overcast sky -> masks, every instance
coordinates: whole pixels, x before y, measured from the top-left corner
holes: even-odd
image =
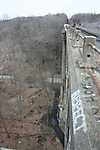
[[[89,12],[96,13],[100,13],[100,0],[1,0],[0,5],[0,17],[6,14],[11,17],[22,16],[32,16],[44,15],[49,13],[53,14],[54,13],[66,13],[69,17],[74,14],[77,13],[83,12],[85,13]]]

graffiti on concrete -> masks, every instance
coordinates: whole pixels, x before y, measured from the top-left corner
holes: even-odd
[[[82,130],[86,131],[86,127],[85,116],[83,110],[82,102],[80,98],[80,90],[78,90],[73,93],[71,99],[72,97],[72,107],[73,117],[73,121],[74,133],[77,133],[75,132],[81,129],[84,129]]]

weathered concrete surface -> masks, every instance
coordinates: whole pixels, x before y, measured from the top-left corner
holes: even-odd
[[[100,121],[99,117],[100,113],[100,101],[99,103],[100,96],[98,92],[98,85],[93,79],[89,73],[90,68],[93,68],[94,70],[96,69],[91,66],[96,65],[98,66],[95,67],[100,67],[97,65],[96,61],[100,59],[100,56],[94,52],[95,53],[95,57],[94,55],[92,57],[90,56],[91,61],[94,56],[95,58],[94,61],[89,62],[83,60],[84,56],[84,53],[80,53],[81,49],[81,48],[76,46],[75,48],[73,45],[72,47],[74,38],[71,38],[69,32],[67,32],[67,42],[68,59],[69,57],[68,64],[70,77],[71,85],[71,98],[69,101],[71,102],[72,106],[72,118],[69,119],[72,119],[73,132],[73,136],[71,135],[72,133],[70,134],[73,138],[73,143],[70,143],[71,141],[71,139],[69,139],[69,150],[71,148],[72,144],[75,149],[76,150],[99,150],[100,148],[99,139],[100,131],[100,127],[99,125]],[[74,44],[77,45],[79,44],[79,41],[76,40]],[[96,73],[97,78],[98,78],[100,74],[98,73],[99,74]],[[67,104],[66,106],[64,103],[64,109],[66,107],[67,110]],[[66,96],[66,98],[66,104],[69,102],[67,102],[68,100]],[[80,65],[80,64],[84,66],[82,68]],[[86,51],[88,47],[88,45],[86,49],[85,48]],[[85,55],[85,57],[89,57],[87,56]],[[67,116],[67,115],[68,114],[64,115]],[[64,148],[67,149],[67,147]],[[66,91],[68,90],[67,88]],[[66,122],[66,117],[65,120]],[[83,54],[83,58],[82,56]]]

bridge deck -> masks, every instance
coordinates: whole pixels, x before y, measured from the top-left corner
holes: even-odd
[[[95,52],[93,60],[92,61],[92,56],[89,56],[89,58],[86,58],[86,63],[84,60],[83,52],[83,48],[79,46],[80,44],[80,40],[74,39],[71,36],[70,31],[66,31],[67,48],[66,50],[68,55],[67,60],[68,58],[68,72],[66,72],[66,76],[67,78],[69,73],[70,75],[71,90],[70,92],[71,96],[71,100],[69,100],[72,106],[72,109],[70,106],[72,112],[72,116],[68,116],[72,119],[73,132],[72,133],[70,128],[69,139],[67,147],[65,145],[65,149],[72,150],[99,150],[100,148],[100,100],[99,102],[100,96],[100,73],[97,71],[100,66],[99,62],[100,56],[100,55]],[[68,97],[65,97],[67,105]],[[68,139],[65,139],[66,143]],[[66,109],[68,109],[67,106],[66,104]],[[69,129],[71,125],[70,123],[69,127]],[[67,130],[67,127],[64,129]],[[72,138],[74,139],[72,141],[71,137]],[[66,122],[65,125],[67,125]],[[70,134],[74,133],[73,134],[73,135]],[[73,143],[70,142],[74,141],[73,142]],[[67,80],[66,83],[68,82]],[[66,130],[65,133],[67,132]]]

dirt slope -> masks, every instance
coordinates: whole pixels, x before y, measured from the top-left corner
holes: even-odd
[[[48,15],[44,17],[17,18],[12,20],[6,21],[1,21],[0,24],[0,146],[4,147],[13,148],[19,150],[61,150],[62,146],[49,125],[47,116],[48,110],[51,106],[53,102],[54,92],[54,85],[47,82],[49,78],[56,74],[60,74],[61,54],[61,31],[65,22],[66,24],[67,19],[66,15],[62,14],[55,15]]]

